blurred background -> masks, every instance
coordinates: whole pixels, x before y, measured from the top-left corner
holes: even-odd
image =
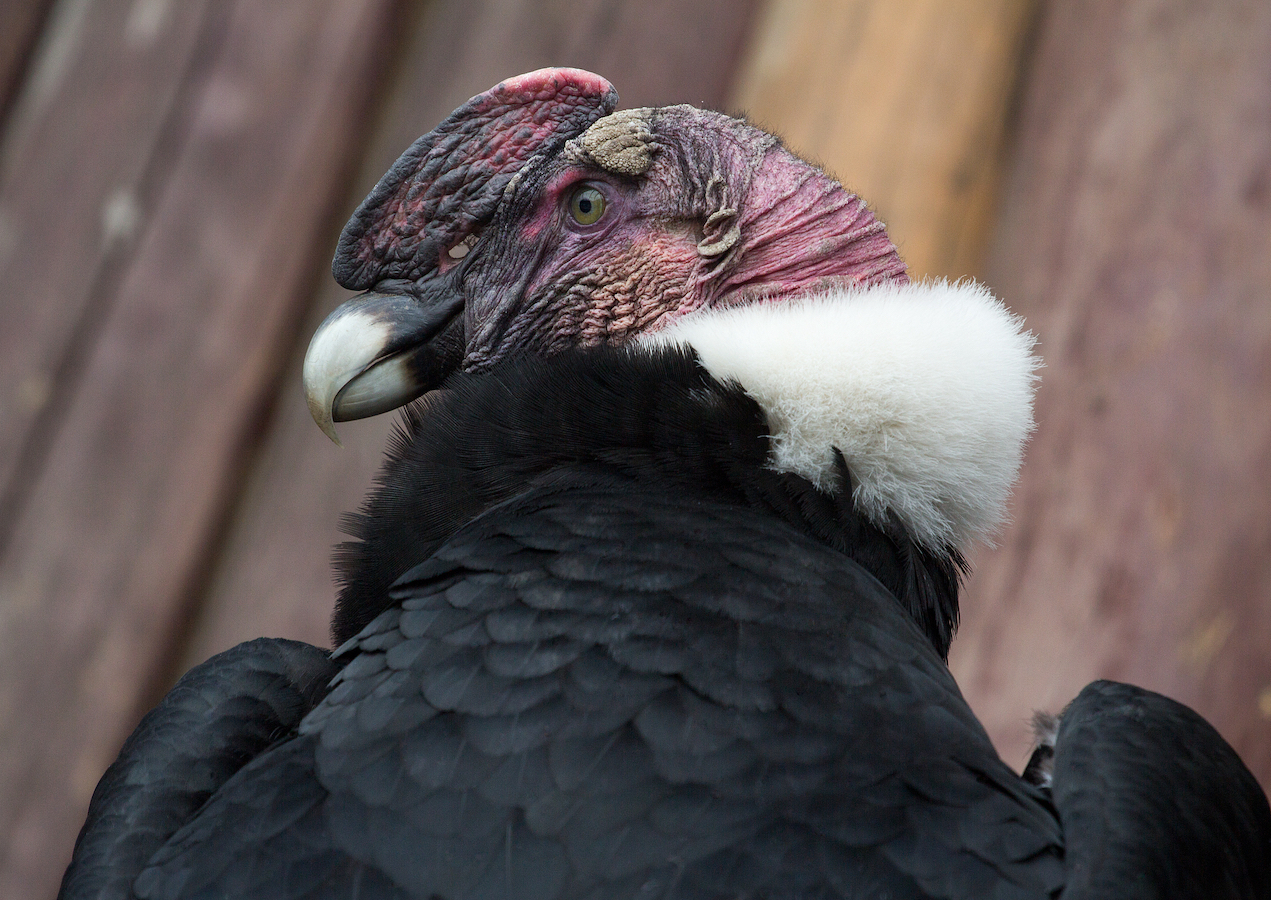
[[[980,278],[1030,323],[1044,357],[1036,433],[999,545],[975,552],[951,668],[1009,764],[1023,766],[1033,709],[1058,710],[1094,677],[1130,680],[1193,705],[1231,741],[1265,786],[1271,786],[1271,3],[1174,0],[631,0],[2,0],[0,17],[0,897],[52,898],[96,781],[140,716],[187,667],[241,640],[268,634],[325,643],[334,593],[328,560],[341,512],[355,508],[373,478],[392,417],[343,425],[341,451],[310,422],[300,389],[300,360],[313,328],[343,297],[328,269],[341,224],[398,153],[460,103],[505,77],[546,65],[584,66],[611,79],[627,106],[685,102],[744,112],[832,171],[875,206],[917,277]]]

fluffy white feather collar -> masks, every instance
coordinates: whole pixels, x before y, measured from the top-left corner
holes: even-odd
[[[1006,503],[1020,465],[1024,446],[1034,426],[1032,404],[1039,360],[1033,353],[1036,338],[984,287],[973,282],[932,282],[815,294],[800,299],[699,312],[640,339],[645,345],[687,344],[715,379],[738,382],[765,410],[772,432],[772,467],[804,476],[822,488],[833,489],[833,449],[841,450],[855,480],[854,499],[858,509],[877,522],[893,512],[919,542],[932,549],[963,548],[987,537],[1004,520]]]

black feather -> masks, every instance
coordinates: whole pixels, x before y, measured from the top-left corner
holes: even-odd
[[[166,846],[137,886],[144,897],[256,890],[287,898],[316,871],[377,878],[414,896],[661,896],[719,898],[739,891],[774,897],[852,896],[869,889],[905,896],[975,897],[1019,888],[1032,897],[1050,897],[1062,882],[1059,827],[1043,796],[1006,769],[957,691],[932,633],[845,546],[898,577],[905,563],[896,536],[859,521],[848,504],[767,467],[766,428],[756,405],[734,387],[714,383],[687,354],[603,350],[507,363],[485,376],[460,376],[414,420],[362,522],[363,542],[349,553],[342,629],[359,628],[337,655],[345,664],[328,696],[301,724],[299,736],[241,769]]]
[[[298,642],[264,639],[242,644],[211,659],[187,673],[157,707],[145,716],[98,784],[59,896],[114,898],[131,897],[131,882],[154,852],[243,765],[273,744],[293,736],[301,719],[313,708],[338,668],[324,651]]]
[[[1054,750],[1053,792],[1055,804],[1064,822],[1069,854],[1083,864],[1074,868],[1065,897],[1080,900],[1114,895],[1126,898],[1271,898],[1271,808],[1258,783],[1218,732],[1193,711],[1161,695],[1128,685],[1099,680],[1086,687],[1062,715]]]

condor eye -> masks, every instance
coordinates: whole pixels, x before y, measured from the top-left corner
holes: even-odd
[[[606,202],[604,194],[596,187],[584,184],[576,188],[570,196],[569,205],[569,213],[577,224],[587,226],[594,224],[603,216],[606,208]]]

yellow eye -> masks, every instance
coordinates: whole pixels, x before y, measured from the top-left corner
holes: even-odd
[[[581,225],[590,225],[596,223],[604,214],[606,207],[606,201],[603,193],[595,187],[588,185],[581,185],[573,191],[569,203],[569,212],[574,221]]]

